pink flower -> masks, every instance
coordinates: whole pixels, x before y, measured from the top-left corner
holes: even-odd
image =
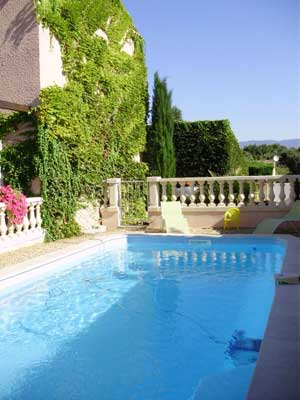
[[[22,223],[27,211],[27,206],[26,197],[20,192],[15,190],[9,185],[0,187],[0,201],[6,204],[6,210],[8,218],[8,223],[18,224]]]

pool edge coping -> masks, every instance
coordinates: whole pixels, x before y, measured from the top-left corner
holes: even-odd
[[[250,400],[295,399],[300,399],[300,386],[299,379],[292,379],[290,368],[294,368],[299,376],[300,372],[300,339],[299,335],[300,319],[300,313],[297,313],[297,305],[300,312],[300,285],[282,285],[276,287],[271,309],[269,314],[262,345],[258,360],[252,377],[246,399]],[[2,287],[3,281],[12,280],[19,276],[38,270],[49,264],[54,264],[68,258],[73,257],[80,253],[96,248],[101,244],[131,236],[174,236],[224,238],[231,238],[250,237],[282,239],[286,242],[286,251],[281,270],[282,273],[300,273],[300,238],[290,235],[268,235],[230,234],[222,235],[196,234],[186,235],[136,232],[132,233],[114,233],[108,236],[85,240],[81,243],[40,256],[31,259],[0,270],[0,295],[2,289],[7,289]],[[297,332],[293,332],[285,313],[291,304],[295,305],[288,312],[288,320],[299,322]],[[284,348],[288,343],[291,361],[287,361],[287,352]],[[290,377],[288,388],[286,378],[287,373]],[[282,332],[283,325],[287,330]],[[275,358],[277,363],[272,362]],[[281,397],[283,392],[285,397]]]
[[[7,266],[0,269],[0,291],[6,289],[6,287],[2,282],[12,281],[18,277],[36,271],[40,272],[42,268],[51,265],[53,265],[66,259],[71,258],[86,251],[95,249],[99,246],[111,241],[122,239],[127,235],[121,234],[114,234],[109,236],[89,239],[77,244],[71,244],[65,248],[61,249],[32,258],[30,260],[17,263],[11,266]]]
[[[271,308],[268,319],[260,352],[247,394],[246,400],[277,400],[281,399],[290,400],[300,400],[300,334],[300,284],[296,285],[276,285]],[[300,274],[300,238],[290,235],[275,235],[285,240],[287,247],[281,270],[283,274]]]

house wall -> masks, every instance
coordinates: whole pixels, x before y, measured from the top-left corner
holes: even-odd
[[[63,74],[63,70],[61,54],[61,49],[59,43],[55,37],[51,36],[49,30],[39,25],[39,49],[40,71],[40,88],[42,89],[49,86],[56,85],[63,87],[66,82],[66,78]]]
[[[24,105],[35,106],[38,104],[38,98],[40,89],[48,86],[55,85],[63,86],[66,81],[62,71],[61,51],[58,41],[50,35],[49,30],[42,27],[37,23],[35,9],[33,0],[0,0],[0,100]]]
[[[34,5],[32,0],[0,0],[0,99],[2,100],[25,105],[36,105],[39,93],[40,87],[39,58],[39,27],[36,21]]]

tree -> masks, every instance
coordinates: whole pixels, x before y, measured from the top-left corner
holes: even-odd
[[[151,124],[148,128],[147,136],[146,155],[146,160],[149,165],[149,170],[152,175],[158,175],[164,177],[174,177],[176,166],[175,153],[173,141],[174,125],[174,117],[172,109],[172,95],[171,91],[168,91],[166,79],[161,80],[157,72],[156,71],[154,79],[154,87],[152,105],[152,113]]]
[[[259,160],[272,160],[274,155],[279,155],[279,156],[284,152],[288,150],[288,148],[279,144],[275,143],[276,144],[249,145],[243,148],[243,150],[246,156],[250,157],[250,159]]]
[[[279,162],[287,167],[288,167],[291,174],[299,174],[300,172],[300,148],[296,149],[297,148],[291,148],[281,154]]]
[[[174,120],[175,121],[182,121],[183,119],[182,115],[182,111],[176,106],[173,106],[172,109]]]
[[[273,160],[273,155],[279,155],[279,165],[288,168],[290,174],[299,174],[300,170],[300,148],[288,148],[284,146],[278,144],[274,144],[268,145],[264,144],[262,145],[250,145],[246,146],[243,150],[245,155],[248,157],[249,161],[256,161]],[[254,163],[254,168],[259,165]]]

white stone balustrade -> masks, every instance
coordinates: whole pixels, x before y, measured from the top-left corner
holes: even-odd
[[[225,208],[237,206],[240,207],[265,208],[289,208],[296,198],[295,187],[295,181],[299,186],[300,175],[280,175],[276,176],[238,176],[204,177],[170,178],[151,177],[147,179],[149,183],[150,197],[150,205],[153,209],[159,207],[162,200],[177,201],[181,202],[182,207],[196,207]],[[167,186],[171,189],[171,195],[168,196]],[[159,192],[161,195],[159,200]]]
[[[161,227],[161,214],[160,201],[179,201],[182,207],[182,211],[190,226],[196,228],[202,227],[207,228],[222,227],[223,223],[224,212],[230,207],[238,207],[242,210],[240,226],[244,228],[253,228],[263,219],[284,216],[291,207],[294,201],[299,198],[300,182],[300,175],[280,175],[276,176],[237,176],[173,178],[147,177],[148,189],[148,202],[147,207],[149,228],[160,231]],[[105,187],[106,198],[101,211],[103,222],[109,229],[114,229],[120,226],[121,202],[121,180],[116,178],[106,180]],[[0,231],[1,229],[1,212],[0,208]]]
[[[44,231],[42,228],[42,221],[41,212],[42,198],[39,197],[26,198],[27,206],[27,212],[21,224],[12,224],[8,222],[8,218],[6,210],[6,204],[0,202],[0,253],[22,247],[26,245],[42,242],[44,239]]]

